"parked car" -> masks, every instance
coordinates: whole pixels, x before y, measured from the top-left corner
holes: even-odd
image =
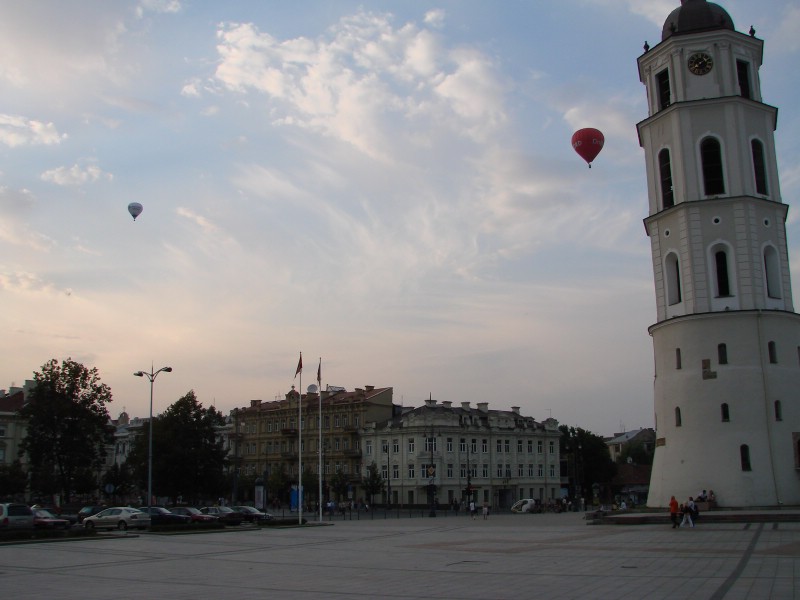
[[[203,513],[198,509],[194,507],[170,507],[169,509],[173,514],[189,516],[192,522],[214,522],[219,521],[219,517],[212,515]]]
[[[226,525],[240,525],[243,520],[243,516],[241,512],[235,511],[229,507],[225,506],[212,506],[210,507],[204,507],[199,510],[203,513],[216,516]]]
[[[144,507],[140,510],[150,515],[151,525],[183,524],[184,525],[190,523],[191,519],[189,516],[176,514],[165,508],[161,507]]]
[[[116,529],[125,530],[131,528],[146,529],[151,523],[151,519],[150,515],[139,510],[129,507],[112,507],[101,511],[95,515],[86,517],[83,521],[83,526],[88,529],[95,528]]]
[[[518,513],[529,513],[536,512],[537,508],[537,504],[535,499],[522,499],[513,504],[511,508],[511,512]]]
[[[241,513],[245,522],[258,522],[272,520],[273,516],[271,514],[263,512],[251,506],[233,506],[232,509]]]
[[[21,503],[4,503],[0,505],[0,529],[12,529],[33,528],[34,524],[34,518],[32,510],[29,506]]]
[[[98,513],[107,508],[105,505],[91,505],[89,506],[85,506],[78,511],[77,516],[77,522],[82,523],[86,517],[92,516]]]
[[[58,517],[51,513],[49,510],[41,508],[33,508],[33,522],[35,528],[44,529],[66,529],[71,526],[71,522],[67,519]]]

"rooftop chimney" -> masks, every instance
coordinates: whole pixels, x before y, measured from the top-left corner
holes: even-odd
[[[519,415],[520,413],[520,407],[518,406],[512,406],[511,409],[513,413]]]
[[[486,413],[488,412],[488,402],[478,402],[477,405],[479,411]]]
[[[470,410],[470,402],[466,401],[468,402],[461,402],[461,406],[463,410]]]

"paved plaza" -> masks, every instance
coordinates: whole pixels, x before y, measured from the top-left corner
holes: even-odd
[[[471,600],[540,598],[545,599],[737,599],[800,598],[800,523],[700,523],[693,529],[672,529],[667,525],[587,525],[580,513],[490,516],[488,520],[465,517],[352,520],[311,527],[251,529],[182,535],[137,534],[79,541],[0,545],[0,588],[3,598],[16,599],[233,599],[389,598],[396,600],[429,598]]]

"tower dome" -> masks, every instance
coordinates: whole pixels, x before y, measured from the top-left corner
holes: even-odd
[[[705,0],[681,0],[681,6],[670,13],[664,24],[662,31],[662,41],[673,35],[677,35],[722,29],[735,30],[734,23],[729,15],[723,8],[716,4]]]

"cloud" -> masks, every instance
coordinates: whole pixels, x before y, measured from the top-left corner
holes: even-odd
[[[137,8],[137,16],[142,17],[146,12],[161,13],[179,13],[182,9],[182,5],[180,0],[142,0]]]
[[[109,181],[113,180],[113,175],[102,171],[97,165],[90,165],[83,168],[76,164],[71,167],[60,167],[46,171],[41,176],[42,180],[59,185],[66,186],[82,185],[88,183],[92,183],[102,179]]]
[[[0,142],[10,147],[29,145],[51,145],[58,144],[63,140],[67,138],[67,134],[60,134],[53,123],[46,123],[16,115],[0,114]]]

